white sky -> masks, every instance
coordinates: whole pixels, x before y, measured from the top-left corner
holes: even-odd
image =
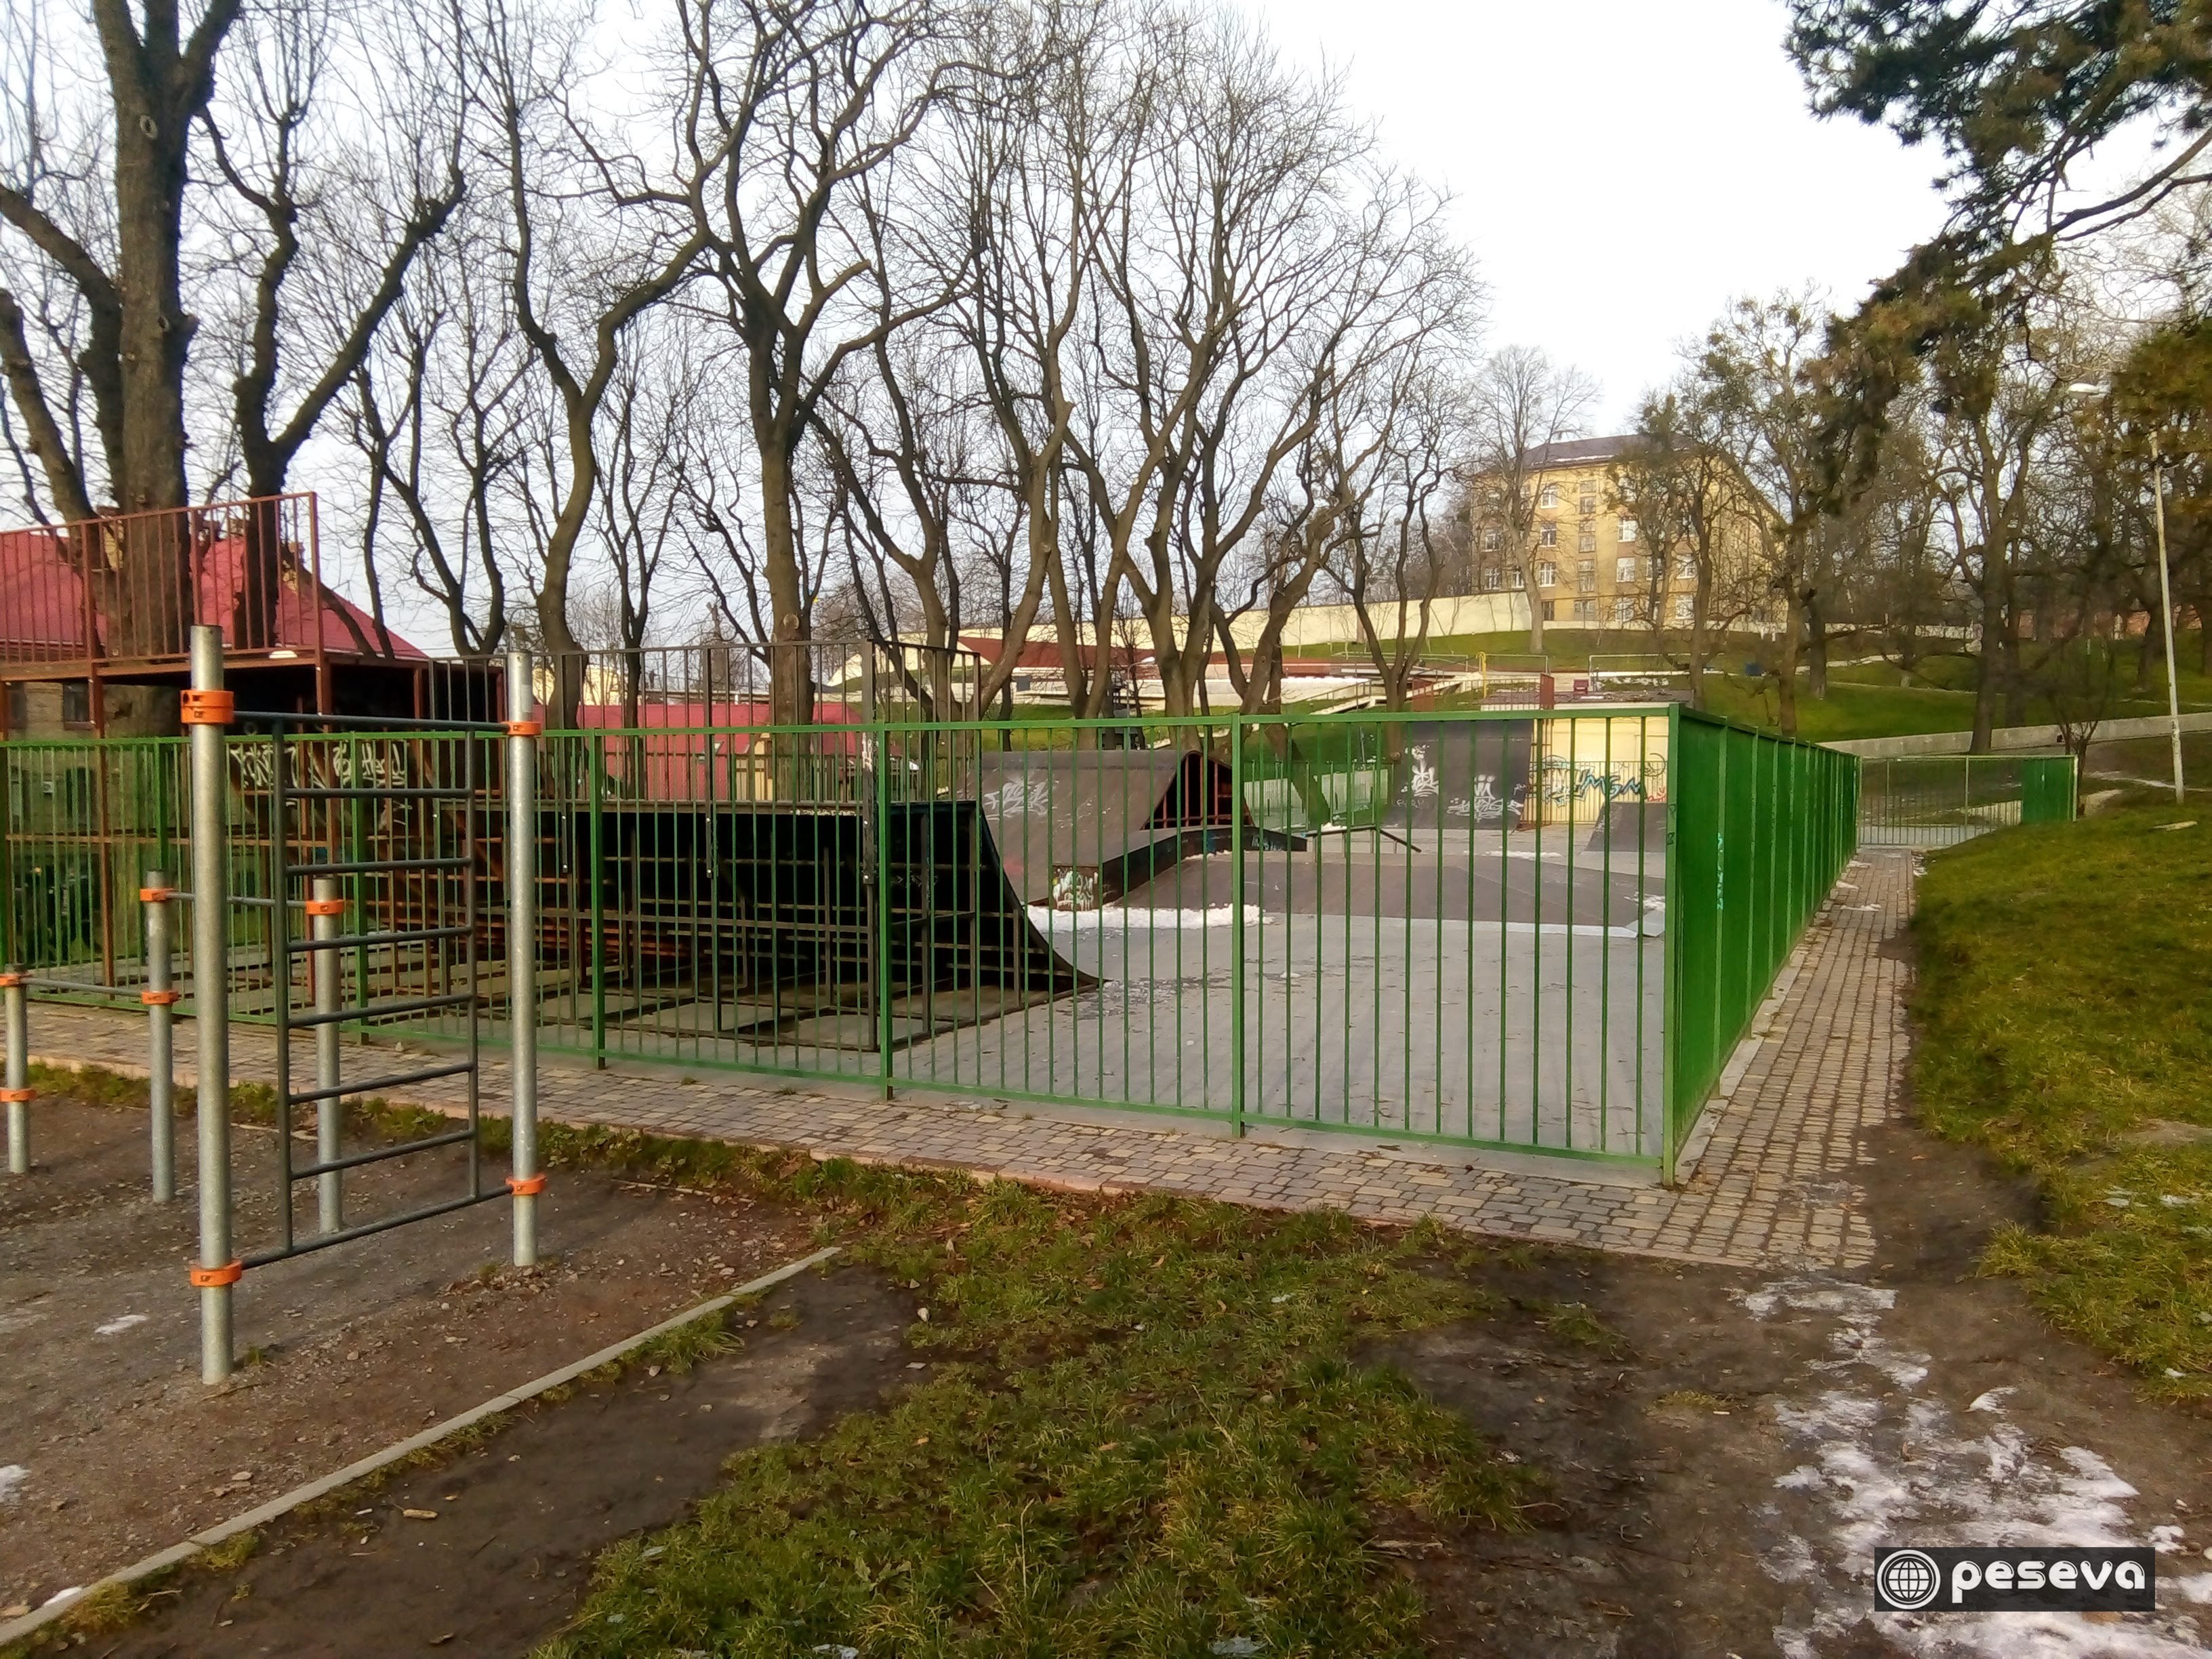
[[[1671,374],[1679,343],[1697,337],[1732,297],[1818,283],[1842,309],[1941,225],[1944,208],[1929,183],[1942,165],[1939,151],[1911,149],[1855,118],[1815,119],[1783,41],[1788,14],[1779,0],[1594,0],[1531,5],[1524,0],[1245,0],[1288,53],[1346,69],[1353,108],[1378,119],[1393,158],[1454,192],[1459,226],[1492,290],[1491,343],[1532,343],[1594,375],[1601,388],[1596,428],[1627,428],[1641,394]]]

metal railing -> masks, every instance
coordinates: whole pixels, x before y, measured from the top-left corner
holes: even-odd
[[[1672,947],[1667,996],[1668,1158],[1680,1149],[1790,951],[1856,848],[1858,769],[1854,757],[1681,711],[1671,775],[1675,803],[1669,928]]]
[[[2071,756],[1966,756],[1869,757],[1861,761],[1859,836],[1865,845],[1927,848],[1951,845],[2014,824],[2069,821],[2075,813],[2077,763]]]
[[[1597,708],[1032,723],[914,720],[552,732],[538,740],[534,804],[517,818],[502,780],[488,775],[471,842],[484,899],[465,921],[444,914],[441,871],[392,872],[396,842],[456,775],[458,736],[349,731],[288,739],[320,752],[312,775],[345,794],[317,806],[328,876],[345,883],[355,985],[383,987],[378,1014],[340,1022],[349,1035],[465,1042],[472,1017],[490,1044],[527,1019],[544,1048],[592,1060],[722,1067],[865,1088],[1188,1115],[1278,1136],[1359,1134],[1625,1161],[1666,1172],[1750,1013],[1851,848],[1857,770],[1850,758],[1729,727],[1671,706]],[[98,996],[145,982],[137,919],[112,927],[90,902],[62,928],[12,880],[7,939],[42,944],[40,994]],[[438,951],[395,936],[465,926],[483,961],[498,961],[515,879],[533,898],[526,974],[483,974],[466,1007],[403,1006]],[[0,767],[40,781],[77,766],[169,778],[173,744],[0,745]],[[262,883],[265,739],[228,739],[236,892]],[[233,915],[226,973],[234,1018],[275,1017],[265,905]],[[142,782],[116,871],[181,868],[181,823],[164,788]],[[77,830],[29,818],[8,837],[11,868],[43,867]]]

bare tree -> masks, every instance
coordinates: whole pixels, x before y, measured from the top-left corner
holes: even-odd
[[[1483,363],[1472,388],[1472,467],[1474,481],[1469,498],[1477,558],[1495,556],[1516,574],[1529,610],[1529,649],[1540,654],[1544,649],[1544,603],[1539,594],[1540,476],[1552,459],[1554,447],[1582,434],[1598,392],[1595,382],[1577,368],[1553,363],[1540,349],[1510,345],[1494,353]]]
[[[1713,653],[1730,629],[1759,611],[1768,595],[1766,554],[1772,511],[1751,484],[1725,442],[1727,406],[1694,372],[1685,372],[1674,388],[1645,400],[1635,441],[1613,464],[1613,493],[1622,512],[1634,519],[1647,553],[1649,613],[1655,631],[1687,628],[1686,669],[1692,707],[1705,707],[1704,676]]]
[[[877,303],[884,275],[858,201],[870,176],[897,158],[935,108],[950,78],[951,24],[937,0],[686,0],[679,15],[684,69],[678,136],[692,234],[720,296],[720,319],[738,344],[759,487],[755,508],[772,628],[775,650],[771,692],[778,723],[806,723],[811,701],[796,467],[825,393],[847,361],[945,301],[941,289]]]
[[[600,411],[622,362],[624,334],[633,322],[690,279],[709,240],[702,226],[677,211],[725,156],[727,149],[688,148],[682,163],[688,185],[673,191],[649,186],[644,163],[607,150],[576,107],[574,43],[561,28],[490,1],[477,29],[484,44],[488,101],[493,112],[509,217],[511,305],[518,327],[560,406],[559,436],[550,459],[558,481],[557,509],[542,539],[536,614],[544,648],[554,658],[554,714],[558,723],[573,724],[581,692],[581,654],[568,613],[576,550],[588,526],[602,473],[596,440]],[[587,215],[568,210],[579,200],[589,205]]]

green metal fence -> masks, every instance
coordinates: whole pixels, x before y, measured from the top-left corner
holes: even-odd
[[[1792,948],[1856,848],[1858,767],[1853,756],[1777,738],[1686,711],[1679,714],[1674,786],[1676,801],[1668,998],[1669,1160],[1680,1148]]]
[[[2076,763],[2071,756],[1965,756],[1868,757],[1861,762],[1860,838],[1865,845],[1930,848],[1953,844],[2013,824],[2069,821],[2075,815]]]
[[[1535,711],[1330,714],[1031,724],[902,722],[550,732],[540,749],[537,1022],[543,1048],[596,1060],[720,1066],[868,1089],[1186,1115],[1276,1137],[1359,1135],[1614,1160],[1668,1171],[1733,1043],[1853,845],[1856,763],[1662,706]],[[185,867],[181,744],[0,744],[9,787],[8,947],[91,996],[137,986],[143,871]],[[426,814],[477,811],[479,958],[500,959],[504,829],[499,768],[462,754],[463,736],[292,738],[292,783],[383,781],[388,799],[270,820],[265,738],[231,739],[234,891],[258,892],[271,835],[284,834],[291,864],[399,857],[416,839],[454,837]],[[416,957],[355,952],[348,1000],[443,982],[449,963],[420,949]],[[266,942],[250,909],[233,928],[233,1010],[250,1020],[274,1002]],[[437,921],[451,895],[390,882],[351,893],[362,923]],[[489,1041],[514,1017],[503,981],[486,975],[477,1013]],[[466,808],[427,799],[459,767],[483,787]],[[459,1035],[452,1019],[406,1028],[426,1041]]]

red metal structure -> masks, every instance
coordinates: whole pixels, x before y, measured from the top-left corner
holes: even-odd
[[[74,524],[0,532],[0,681],[84,683],[90,726],[106,730],[106,687],[118,684],[182,685],[185,678],[192,626],[218,626],[244,706],[271,711],[332,713],[413,712],[418,672],[429,658],[324,584],[314,495],[295,495],[162,511],[112,514]]]

